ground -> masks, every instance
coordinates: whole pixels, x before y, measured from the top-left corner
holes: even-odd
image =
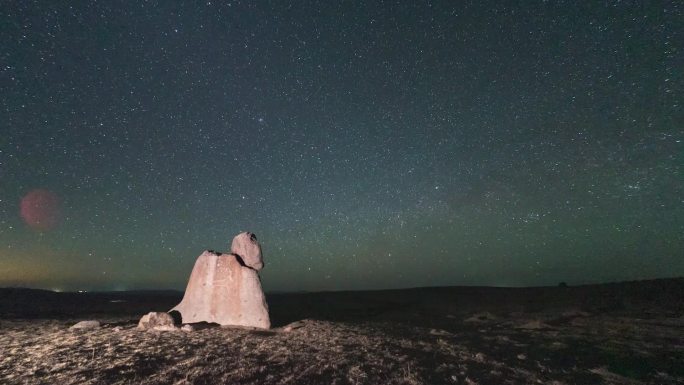
[[[193,331],[144,331],[136,328],[138,318],[153,306],[168,308],[179,299],[177,293],[98,294],[82,296],[5,290],[0,298],[0,384],[441,384],[684,384],[684,309],[682,302],[684,280],[678,279],[596,286],[519,289],[471,288],[439,288],[390,291],[269,295],[274,328],[268,331],[206,325]],[[83,319],[99,319],[101,327],[90,330],[74,330],[69,327]],[[29,306],[27,296],[34,299]]]

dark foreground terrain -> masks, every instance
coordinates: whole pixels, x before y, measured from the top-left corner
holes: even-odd
[[[22,289],[0,289],[0,384],[428,384],[684,384],[684,278],[575,287],[512,288],[457,287],[358,292],[275,294],[268,297],[274,329],[262,331],[213,326],[190,331],[142,331],[135,328],[140,317],[149,311],[167,311],[181,299],[181,292],[61,293]],[[69,330],[75,322],[88,319],[101,321],[101,327],[90,330]]]

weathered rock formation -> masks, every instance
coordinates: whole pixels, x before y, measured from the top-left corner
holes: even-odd
[[[257,271],[263,267],[261,249],[254,235],[250,233],[241,233],[236,236],[231,247],[233,253],[223,254],[212,251],[205,251],[198,257],[193,269],[182,301],[170,311],[179,311],[183,323],[208,322],[226,325],[246,326],[262,328],[270,328],[270,322],[268,308]]]

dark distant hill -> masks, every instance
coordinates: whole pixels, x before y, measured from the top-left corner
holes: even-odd
[[[561,312],[565,310],[581,310],[593,313],[630,314],[645,318],[653,316],[684,316],[684,277],[576,286],[531,287],[515,288],[462,286],[458,287],[432,287],[392,290],[273,294],[267,296],[271,317],[276,325],[304,318],[341,321],[372,320],[399,320],[424,322],[426,314],[441,318],[448,316],[460,317],[466,314],[484,311],[503,314],[538,312]]]
[[[266,294],[272,321],[275,326],[305,318],[352,322],[384,319],[398,321],[424,320],[426,315],[443,316],[459,316],[480,311],[509,314],[519,312],[555,312],[565,309],[574,309],[597,313],[629,313],[646,319],[654,314],[680,316],[684,313],[684,278],[674,278],[577,286],[536,287],[524,288],[474,287],[434,287],[388,290]],[[0,288],[0,319],[23,318],[76,318],[106,316],[116,316],[136,318],[150,311],[168,311],[181,300],[183,293],[176,291],[143,291],[60,293],[44,290],[17,288]]]
[[[87,292],[55,292],[46,290],[23,288],[0,288],[0,319],[21,318],[77,318],[85,316],[96,316],[100,314],[110,316],[126,316],[144,314],[150,311],[167,311],[182,299],[183,292],[166,290],[152,291]]]

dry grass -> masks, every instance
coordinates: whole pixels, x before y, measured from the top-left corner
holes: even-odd
[[[179,331],[153,332],[137,330],[136,325],[140,314],[120,315],[99,314],[67,319],[0,319],[0,384],[269,384],[684,384],[684,320],[680,308],[618,311],[573,308],[529,311],[492,307],[486,310],[471,305],[456,312],[448,297],[438,304],[407,307],[401,312],[380,300],[379,294],[373,293],[371,301],[355,293],[351,302],[321,294],[328,315],[297,320],[293,324],[277,323],[280,327],[267,331],[214,327],[189,332]],[[82,319],[98,319],[103,326],[92,330],[70,330],[70,326]],[[274,312],[289,323],[300,311],[286,315],[275,300]],[[296,297],[307,309],[314,302]],[[360,303],[371,303],[365,316]],[[358,312],[349,317],[351,303]]]
[[[382,322],[353,324],[308,320],[289,332],[279,329],[269,332],[217,327],[190,332],[153,332],[137,330],[135,321],[106,323],[96,330],[69,330],[74,321],[32,320],[2,321],[0,339],[3,353],[0,360],[0,384],[259,384],[353,384],[520,383],[634,383],[671,384],[682,383],[681,362],[683,347],[673,344],[681,340],[684,321],[680,318],[654,321],[590,316],[570,320],[547,328],[515,328],[529,323],[528,318],[481,322],[474,328],[466,323],[453,322],[446,330]]]

